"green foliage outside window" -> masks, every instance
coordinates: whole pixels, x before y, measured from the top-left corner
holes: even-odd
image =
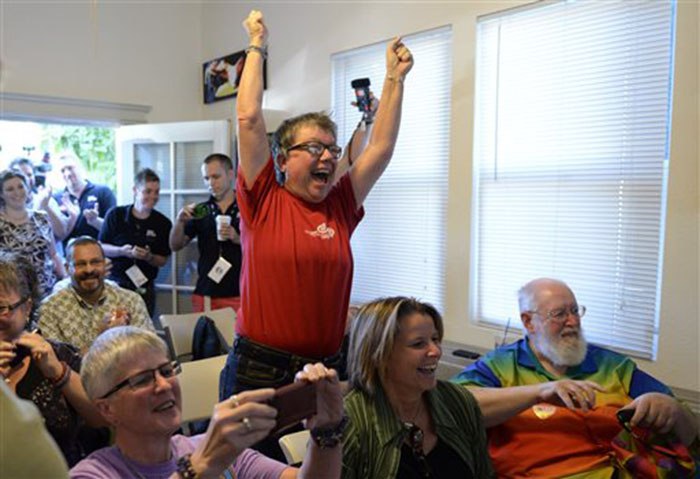
[[[49,152],[54,159],[62,152],[66,150],[72,150],[80,159],[87,173],[87,178],[94,183],[105,185],[116,192],[116,172],[114,132],[113,128],[61,125],[43,125],[43,133],[41,143],[41,150]]]

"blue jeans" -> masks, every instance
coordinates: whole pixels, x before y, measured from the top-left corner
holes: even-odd
[[[277,388],[293,382],[295,375],[306,363],[323,362],[326,366],[338,370],[342,380],[344,375],[344,354],[339,352],[328,358],[309,358],[296,355],[265,346],[242,337],[238,337],[234,343],[234,346],[228,355],[225,366],[220,374],[219,393],[219,399],[222,401],[239,392],[268,387]]]
[[[236,393],[263,388],[277,388],[293,382],[296,373],[303,368],[304,364],[321,361],[328,367],[344,369],[342,358],[344,356],[340,352],[328,358],[315,359],[303,357],[277,350],[249,340],[240,336],[234,343],[234,346],[229,353],[224,367],[220,374],[219,395],[221,402]],[[281,462],[285,462],[284,454],[278,444],[276,437],[269,436],[252,447],[265,455]],[[285,430],[284,435],[302,429],[301,425]]]

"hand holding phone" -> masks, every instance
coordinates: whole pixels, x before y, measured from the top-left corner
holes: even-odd
[[[624,426],[625,424],[629,423],[634,415],[635,411],[635,409],[621,409],[616,413],[617,419],[620,424]]]
[[[281,387],[276,390],[275,394],[268,402],[269,405],[277,409],[277,423],[271,434],[275,433],[316,414],[317,410],[316,395],[316,383],[312,383],[300,381]]]
[[[31,353],[31,349],[25,346],[21,345],[15,345],[15,357],[8,363],[8,367],[11,369],[19,365],[23,361],[25,357],[29,356]]]
[[[360,78],[352,81],[350,86],[355,90],[356,100],[357,106],[360,112],[362,112],[366,114],[370,112],[371,108],[370,87],[370,78]]]
[[[192,213],[192,217],[195,219],[199,219],[207,217],[211,214],[211,208],[208,202],[204,202],[196,204]]]

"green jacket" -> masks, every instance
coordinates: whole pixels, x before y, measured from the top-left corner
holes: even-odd
[[[359,390],[354,390],[346,397],[345,408],[350,420],[345,439],[342,476],[343,479],[392,479],[396,477],[400,460],[402,444],[407,436],[407,430],[398,419],[383,390],[379,387],[373,397]],[[429,409],[437,435],[458,454],[472,470],[474,478],[486,479],[495,477],[487,451],[487,441],[481,413],[477,403],[472,394],[463,387],[443,381],[438,381],[437,387],[427,392]]]

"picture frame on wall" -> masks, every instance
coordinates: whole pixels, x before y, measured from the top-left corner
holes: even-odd
[[[205,104],[208,104],[234,97],[237,95],[241,75],[246,57],[244,49],[240,51],[212,60],[203,63],[202,67],[203,79],[203,99]],[[267,60],[265,60],[263,66],[263,78],[264,88],[267,89]]]

